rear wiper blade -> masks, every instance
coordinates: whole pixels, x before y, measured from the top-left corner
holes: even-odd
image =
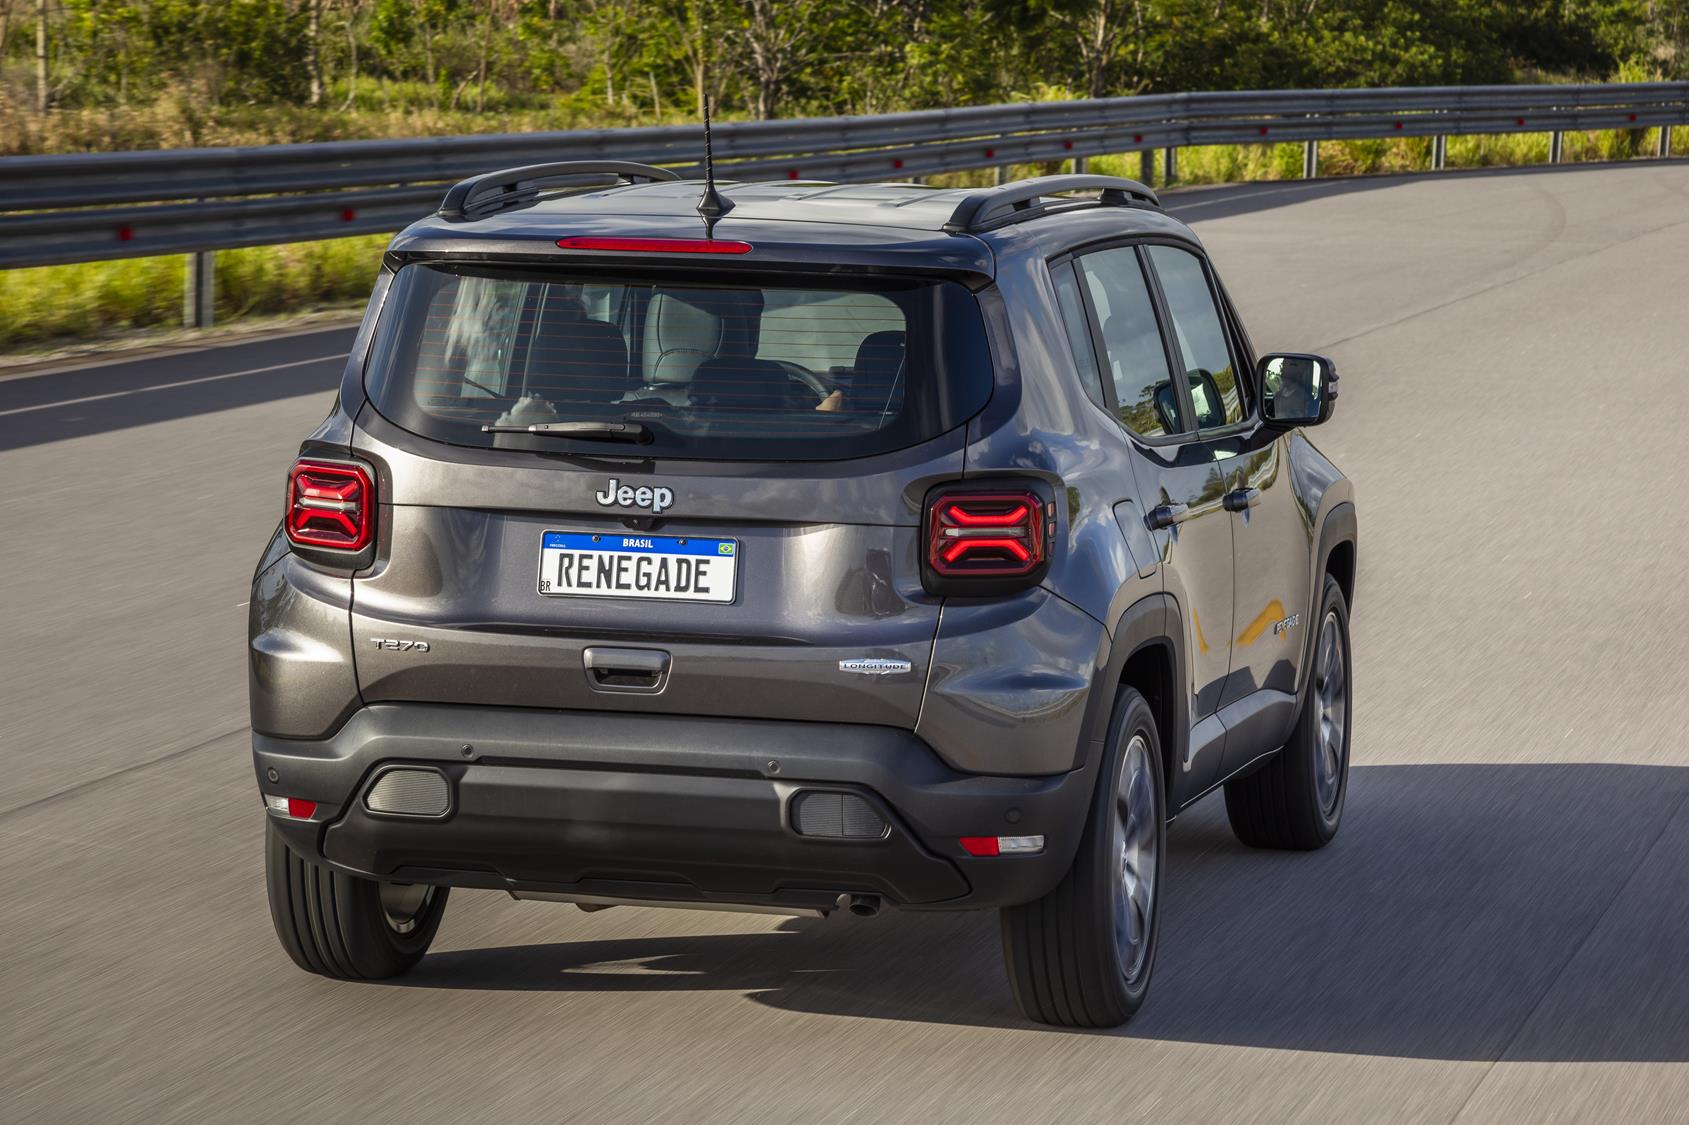
[[[642,443],[651,441],[652,430],[640,422],[567,421],[526,424],[488,424],[481,427],[482,433],[497,434],[528,434],[588,440],[615,441]]]

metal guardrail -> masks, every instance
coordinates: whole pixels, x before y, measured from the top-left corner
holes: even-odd
[[[1406,88],[1188,93],[921,111],[860,118],[842,117],[720,124],[714,130],[718,169],[724,179],[891,180],[1010,165],[1140,152],[1147,175],[1155,150],[1163,152],[1165,182],[1177,179],[1177,149],[1197,145],[1303,142],[1305,174],[1317,175],[1319,141],[1407,136],[1434,137],[1433,167],[1442,167],[1448,135],[1550,132],[1552,160],[1559,160],[1563,132],[1660,126],[1659,156],[1670,155],[1670,126],[1689,124],[1689,82],[1670,83]],[[0,158],[0,268],[212,250],[397,230],[436,206],[447,182],[501,167],[566,160],[632,160],[669,166],[684,175],[697,172],[703,139],[695,125],[462,137]],[[190,321],[199,322],[210,301],[189,293]],[[189,272],[191,286],[205,284],[210,272],[202,263]]]

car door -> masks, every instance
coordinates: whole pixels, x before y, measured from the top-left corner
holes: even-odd
[[[1210,266],[1197,252],[1180,246],[1158,244],[1145,249],[1172,335],[1170,346],[1190,392],[1200,444],[1207,450],[1219,477],[1222,504],[1230,513],[1234,551],[1234,607],[1230,667],[1217,703],[1229,734],[1223,769],[1228,773],[1279,744],[1292,716],[1310,552],[1308,522],[1295,497],[1288,471],[1284,436],[1262,423],[1251,384],[1249,352]]]
[[[1162,562],[1165,588],[1179,603],[1183,619],[1189,714],[1193,727],[1176,776],[1169,779],[1175,802],[1196,796],[1218,776],[1225,732],[1217,716],[1230,664],[1233,621],[1233,534],[1231,516],[1222,503],[1227,478],[1196,430],[1190,396],[1173,376],[1173,359],[1140,247],[1128,245],[1092,251],[1074,259],[1097,354],[1101,360],[1106,405],[1127,432],[1128,457],[1141,501],[1134,518],[1146,521]]]

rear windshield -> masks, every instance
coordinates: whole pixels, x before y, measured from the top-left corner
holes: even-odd
[[[410,264],[399,270],[382,313],[365,378],[370,397],[381,414],[414,433],[456,444],[614,453],[621,447],[608,441],[485,433],[481,427],[558,422],[638,422],[640,454],[715,459],[818,460],[860,456],[910,446],[957,426],[982,408],[991,388],[991,365],[977,301],[962,285],[944,281],[767,283],[758,281],[633,279],[440,264]]]

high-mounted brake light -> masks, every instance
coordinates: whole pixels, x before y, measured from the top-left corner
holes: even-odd
[[[942,578],[992,577],[1009,578],[1031,575],[1045,559],[1045,506],[1040,497],[1030,491],[940,493],[929,508],[927,562],[932,572]]]
[[[372,541],[374,522],[374,488],[368,471],[356,465],[300,459],[289,472],[285,524],[288,540],[295,545],[352,552],[360,551]]]
[[[752,244],[740,241],[708,238],[704,239],[642,237],[601,237],[575,236],[558,239],[556,243],[561,249],[618,252],[679,253],[743,255],[752,251]]]

